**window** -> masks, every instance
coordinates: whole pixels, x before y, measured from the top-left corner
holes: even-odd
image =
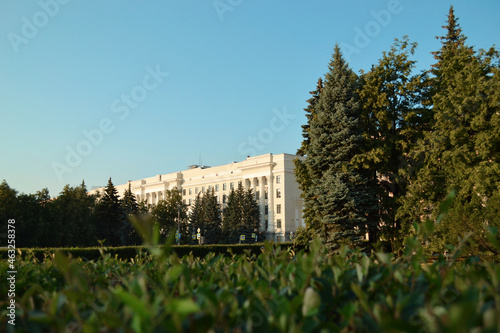
[[[281,198],[281,190],[280,189],[276,189],[276,198]]]
[[[186,204],[186,199],[183,199],[183,204]]]
[[[268,192],[266,189],[265,194],[265,199],[268,199]]]
[[[277,204],[276,208],[276,212],[277,214],[281,214],[281,204]]]
[[[267,231],[268,229],[268,221],[266,218],[264,225],[264,231]]]
[[[281,182],[281,176],[279,175],[277,176],[276,177],[276,184],[280,184]]]
[[[189,195],[192,195],[192,191],[193,192],[191,187],[189,190]]]
[[[260,200],[260,192],[258,191],[254,192],[256,193],[256,200]]]
[[[226,203],[227,201],[227,196],[225,195],[223,195],[223,203]]]
[[[182,194],[185,195],[186,195],[186,189],[183,189]]]
[[[277,219],[276,221],[277,225],[277,228],[280,229],[281,229],[281,219]]]
[[[189,199],[189,205],[193,204],[192,203],[192,199]]]
[[[231,182],[230,185],[230,190],[234,190],[234,182]]]
[[[268,214],[269,212],[268,205],[265,205],[265,214]]]
[[[213,187],[214,186],[210,185],[208,187],[208,192],[211,192]]]
[[[202,193],[205,193],[205,186],[203,186],[202,189]]]
[[[259,180],[257,177],[256,182],[256,186],[259,186]]]
[[[220,196],[217,196],[217,203],[220,204]]]
[[[224,183],[223,186],[223,191],[226,191],[227,189],[227,183]]]
[[[216,184],[215,187],[215,191],[218,192],[219,190],[219,184]]]
[[[197,186],[195,189],[195,194],[198,194],[199,190],[199,189]]]

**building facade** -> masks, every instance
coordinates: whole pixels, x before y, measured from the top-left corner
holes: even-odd
[[[204,193],[213,189],[219,203],[224,207],[231,190],[237,188],[240,181],[246,189],[252,189],[260,208],[260,228],[269,240],[282,241],[289,239],[290,232],[295,232],[299,226],[304,226],[302,215],[302,208],[303,202],[300,196],[301,192],[295,178],[293,160],[298,156],[287,154],[266,154],[253,157],[247,157],[244,161],[213,167],[198,165],[191,166],[186,170],[133,181],[115,187],[121,197],[125,190],[130,186],[138,201],[145,201],[150,204],[155,204],[164,198],[165,191],[177,187],[181,192],[184,203],[188,206],[192,204],[199,193]],[[90,193],[102,192],[104,187],[90,191]]]

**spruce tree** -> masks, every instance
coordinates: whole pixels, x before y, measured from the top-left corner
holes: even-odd
[[[22,193],[17,198],[17,203],[19,206],[19,212],[15,215],[16,225],[16,246],[21,247],[30,247],[59,246],[65,246],[67,245],[65,236],[71,236],[75,235],[72,231],[67,235],[60,229],[56,229],[57,226],[49,213],[51,210],[52,205],[48,202],[44,204],[39,196],[32,194],[26,194]],[[48,235],[53,236],[47,240]],[[53,232],[51,235],[49,231]]]
[[[369,185],[369,180],[363,175],[363,171],[356,169],[351,162],[354,156],[359,153],[363,144],[363,137],[358,122],[361,110],[357,93],[357,77],[343,58],[339,47],[336,44],[332,59],[329,65],[329,72],[325,75],[324,86],[317,107],[317,117],[313,117],[310,122],[309,136],[310,140],[307,157],[304,161],[312,182],[306,194],[306,203],[320,223],[316,231],[329,249],[336,249],[343,243],[353,246],[360,245],[364,234],[377,228],[375,217],[378,209],[376,197]]]
[[[435,219],[439,213],[439,204],[451,190],[457,191],[453,207],[437,230],[439,235],[432,244],[433,249],[442,250],[447,242],[456,243],[457,236],[462,235],[469,230],[473,231],[476,244],[483,242],[485,231],[485,224],[499,223],[486,217],[500,210],[497,199],[500,181],[498,161],[499,134],[498,73],[497,54],[495,50],[477,52],[471,47],[465,44],[466,38],[463,34],[451,6],[448,16],[445,36],[441,37],[442,45],[441,49],[434,53],[437,61],[433,68],[431,96],[433,115],[432,131],[427,132],[414,153],[415,157],[424,161],[424,165],[418,170],[417,176],[411,186],[403,207],[408,231],[413,222],[423,219]],[[481,251],[477,246],[473,251]]]
[[[121,202],[124,211],[126,216],[120,229],[120,240],[123,245],[138,245],[141,241],[140,237],[137,233],[132,224],[131,219],[139,214],[139,204],[137,203],[135,195],[131,192],[131,184],[129,183],[128,189],[125,190]]]
[[[252,189],[247,189],[244,193],[242,201],[242,206],[241,210],[242,214],[242,220],[240,229],[248,234],[254,233],[259,234],[260,228],[260,211],[259,206],[255,199],[255,196]]]
[[[301,147],[297,151],[297,156],[306,156],[309,148],[310,142],[310,125],[311,121],[315,120],[317,116],[317,106],[323,87],[323,82],[322,78],[318,78],[316,90],[309,92],[313,96],[307,101],[308,105],[304,110],[306,114],[307,123],[301,126],[302,128],[302,135],[304,139],[301,143]]]
[[[311,177],[308,172],[308,169],[305,162],[302,159],[298,158],[294,160],[294,171],[296,179],[299,185],[299,189],[302,191],[301,196],[304,201],[303,211],[302,212],[305,221],[306,227],[313,230],[318,223],[318,221],[314,219],[314,212],[310,203],[312,202],[311,193],[309,190],[311,183]],[[317,117],[317,105],[319,101],[319,98],[323,88],[323,80],[319,77],[317,84],[316,90],[309,92],[313,96],[307,101],[308,105],[304,110],[306,113],[307,123],[302,126],[302,132],[303,140],[300,147],[297,151],[297,156],[307,156],[310,148],[310,126],[311,122],[315,121]],[[312,233],[307,233],[312,235]]]
[[[139,206],[136,199],[136,196],[132,193],[131,188],[131,184],[129,183],[128,189],[125,190],[123,196],[122,201],[122,205],[124,210],[126,214],[131,214],[133,215],[138,214],[139,210]]]
[[[220,205],[217,201],[217,198],[213,189],[204,194],[202,200],[202,205],[203,215],[202,213],[204,243],[209,244],[216,244],[222,242],[222,218]]]
[[[7,222],[9,219],[13,219],[17,216],[19,207],[17,198],[18,192],[14,189],[9,186],[5,179],[0,184],[0,218],[3,223],[0,223],[0,233],[4,234],[8,234],[7,227],[8,229]]]
[[[196,197],[193,202],[191,206],[191,209],[189,213],[189,220],[192,227],[192,233],[196,233],[197,229],[203,227],[203,213],[202,198],[202,194],[200,191]]]
[[[120,234],[119,232],[125,218],[125,214],[119,199],[117,191],[112,182],[111,178],[110,178],[102,196],[96,208],[96,220],[98,240],[106,239],[106,244],[112,246],[117,246],[121,245]]]
[[[240,209],[241,201],[239,196],[233,188],[229,193],[226,206],[223,211],[223,237],[225,243],[235,243],[237,240],[237,230],[239,225],[240,215]]]
[[[225,242],[234,243],[239,241],[239,236],[243,234],[247,235],[249,238],[251,233],[257,233],[260,237],[260,213],[258,204],[251,189],[245,190],[242,183],[240,181],[236,190],[232,190],[229,195],[227,205],[224,210],[223,221],[223,230]]]

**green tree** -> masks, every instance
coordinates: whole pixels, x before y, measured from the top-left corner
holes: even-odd
[[[301,196],[305,204],[303,208],[303,216],[307,229],[307,225],[312,230],[318,228],[319,223],[317,219],[315,220],[314,211],[311,204],[313,199],[311,196],[312,194],[309,189],[312,182],[311,177],[309,174],[307,166],[301,158],[296,158],[294,161],[294,172],[301,191]],[[317,118],[317,107],[321,93],[323,89],[323,80],[319,77],[317,84],[316,90],[309,92],[313,96],[307,101],[308,105],[304,110],[306,113],[307,123],[302,126],[302,132],[303,140],[300,147],[297,151],[297,156],[307,156],[310,148],[310,123],[315,121]],[[305,235],[310,235],[314,237],[314,233],[305,233]]]
[[[124,192],[122,200],[122,205],[124,210],[126,214],[130,214],[134,215],[139,213],[139,206],[137,202],[136,197],[132,192],[131,189],[131,185],[129,182],[129,187]]]
[[[235,243],[239,241],[239,236],[244,233],[248,238],[251,233],[257,233],[258,239],[263,239],[260,230],[260,213],[258,204],[251,189],[245,190],[241,182],[239,182],[237,189],[231,191],[228,197],[228,201],[223,214],[223,229],[224,239],[226,243]]]
[[[260,235],[260,211],[259,206],[255,199],[255,195],[252,189],[248,189],[243,195],[241,212],[242,212],[242,219],[240,229],[244,230],[248,233],[255,233]]]
[[[217,201],[214,189],[205,193],[201,199],[201,229],[203,230],[202,234],[204,238],[204,243],[208,244],[219,243],[222,241],[222,214],[220,205]]]
[[[182,221],[187,218],[187,207],[182,202],[182,197],[180,191],[176,187],[165,191],[165,199],[161,200],[151,208],[151,214],[159,224],[162,235],[166,237],[170,233],[180,228],[181,224],[183,225]]]
[[[384,52],[382,57],[379,61],[368,73],[363,76],[359,91],[362,107],[362,113],[359,124],[364,132],[364,141],[366,145],[353,159],[354,164],[367,170],[372,185],[378,183],[377,190],[380,203],[380,213],[382,220],[382,238],[389,241],[393,250],[401,244],[396,245],[400,240],[400,222],[396,217],[396,213],[406,192],[412,161],[409,156],[415,145],[429,125],[430,119],[430,110],[422,105],[422,97],[427,85],[426,75],[412,75],[412,71],[415,66],[415,61],[409,59],[414,54],[416,43],[410,44],[406,36],[401,40],[396,40],[389,52]]]
[[[59,229],[53,234],[50,232],[58,226],[54,221],[51,214],[53,205],[50,201],[50,197],[46,188],[34,194],[20,194],[17,198],[18,212],[16,216],[16,243],[18,247],[34,247],[61,246],[64,235]],[[53,236],[51,239],[49,236]]]
[[[301,126],[302,128],[302,135],[304,139],[301,143],[301,147],[297,151],[297,156],[306,156],[308,152],[310,144],[310,123],[317,118],[317,105],[319,101],[321,93],[323,89],[323,81],[320,77],[317,82],[316,90],[309,92],[312,96],[308,101],[307,99],[308,106],[304,110],[306,114],[307,123]]]
[[[357,91],[358,78],[342,57],[340,49],[336,44],[332,59],[329,65],[329,71],[325,77],[324,84],[317,107],[317,116],[310,120],[309,137],[310,141],[307,155],[304,161],[311,179],[311,183],[304,197],[306,198],[305,206],[313,212],[314,219],[318,219],[319,225],[315,226],[315,231],[321,238],[326,246],[331,249],[336,249],[343,243],[355,246],[360,244],[364,233],[377,229],[377,221],[375,217],[378,210],[376,194],[370,189],[369,182],[365,175],[366,171],[356,169],[351,163],[354,156],[360,152],[363,145],[363,136],[357,120],[361,113]]]
[[[112,182],[111,178],[110,178],[102,196],[99,201],[96,208],[96,222],[98,239],[106,239],[106,244],[112,246],[117,246],[122,245],[119,232],[122,225],[123,225],[126,218],[125,213],[119,199],[117,191]]]
[[[498,53],[494,49],[478,52],[468,45],[451,7],[448,16],[445,36],[441,37],[442,45],[440,50],[434,54],[437,61],[433,68],[431,99],[433,114],[432,130],[426,133],[413,153],[416,158],[424,161],[409,189],[401,214],[405,220],[406,228],[410,233],[412,223],[424,219],[435,219],[439,213],[439,204],[452,189],[457,192],[453,207],[437,229],[438,238],[433,241],[437,244],[436,250],[441,250],[446,242],[456,243],[457,236],[462,235],[466,231],[473,231],[476,244],[483,242],[486,225],[498,224],[498,219],[487,218],[500,210],[497,199],[500,187],[499,146],[500,146],[499,97]],[[476,252],[482,249],[476,248]]]
[[[96,203],[96,197],[88,195],[84,181],[80,186],[74,187],[66,185],[53,203],[54,210],[53,213],[53,223],[51,227],[54,239],[58,239],[58,243],[50,246],[90,246],[97,245],[94,210]]]
[[[203,225],[203,213],[202,196],[202,192],[198,193],[196,197],[192,203],[190,212],[189,213],[189,220],[192,226],[193,232],[194,234],[198,228],[202,229]]]
[[[238,238],[237,232],[240,221],[241,216],[240,212],[242,191],[239,191],[240,186],[236,192],[233,188],[230,192],[227,198],[227,202],[226,206],[223,211],[223,231],[225,243],[233,243],[237,242]]]
[[[131,218],[138,216],[139,212],[139,204],[137,203],[135,195],[131,192],[131,185],[129,182],[129,187],[124,192],[121,202],[124,212],[126,215],[126,219],[124,219],[124,222],[119,231],[121,243],[125,245],[137,245],[141,243],[141,239],[132,225]]]
[[[9,186],[5,179],[0,184],[0,218],[3,223],[0,223],[0,233],[6,237],[7,237],[7,221],[10,219],[16,219],[17,217],[18,210],[17,191]]]

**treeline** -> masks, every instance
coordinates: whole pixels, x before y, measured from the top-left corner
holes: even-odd
[[[165,198],[153,206],[144,201],[138,202],[129,188],[120,199],[110,177],[103,194],[89,195],[84,182],[79,186],[73,187],[66,185],[57,198],[51,198],[46,188],[34,194],[19,194],[4,181],[0,185],[0,221],[15,219],[16,237],[16,247],[85,247],[99,245],[99,240],[105,240],[104,245],[113,246],[140,245],[142,240],[134,226],[134,222],[149,221],[157,225],[164,240],[171,233],[178,233],[180,244],[224,244],[237,243],[241,234],[247,235],[246,240],[256,242],[249,237],[253,232],[259,240],[264,240],[259,228],[260,217],[259,208],[252,190],[244,190],[241,183],[230,193],[225,209],[219,204],[213,191],[198,195],[189,213],[187,205],[183,204],[181,194],[176,188],[165,191]],[[0,233],[7,236],[6,223],[0,225]],[[196,237],[200,228],[200,238]]]
[[[307,230],[298,236],[309,238],[320,237],[328,248],[335,249],[342,243],[355,246],[382,241],[390,251],[401,252],[404,248],[403,240],[405,236],[416,234],[415,225],[428,220],[440,222],[434,225],[435,233],[432,241],[425,244],[426,251],[444,252],[447,244],[456,245],[460,238],[469,237],[468,253],[495,252],[488,240],[491,227],[500,227],[500,93],[499,52],[493,48],[486,50],[476,50],[468,44],[451,6],[441,41],[441,48],[434,53],[435,63],[429,70],[414,74],[415,62],[412,58],[417,45],[405,37],[394,44],[369,71],[356,74],[342,56],[340,48],[336,46],[325,77],[319,79],[306,108],[307,124],[303,126],[303,142],[297,154],[306,158],[296,161],[296,175],[303,193]],[[438,218],[442,209],[441,204],[449,195],[453,197],[452,204],[444,218]]]

